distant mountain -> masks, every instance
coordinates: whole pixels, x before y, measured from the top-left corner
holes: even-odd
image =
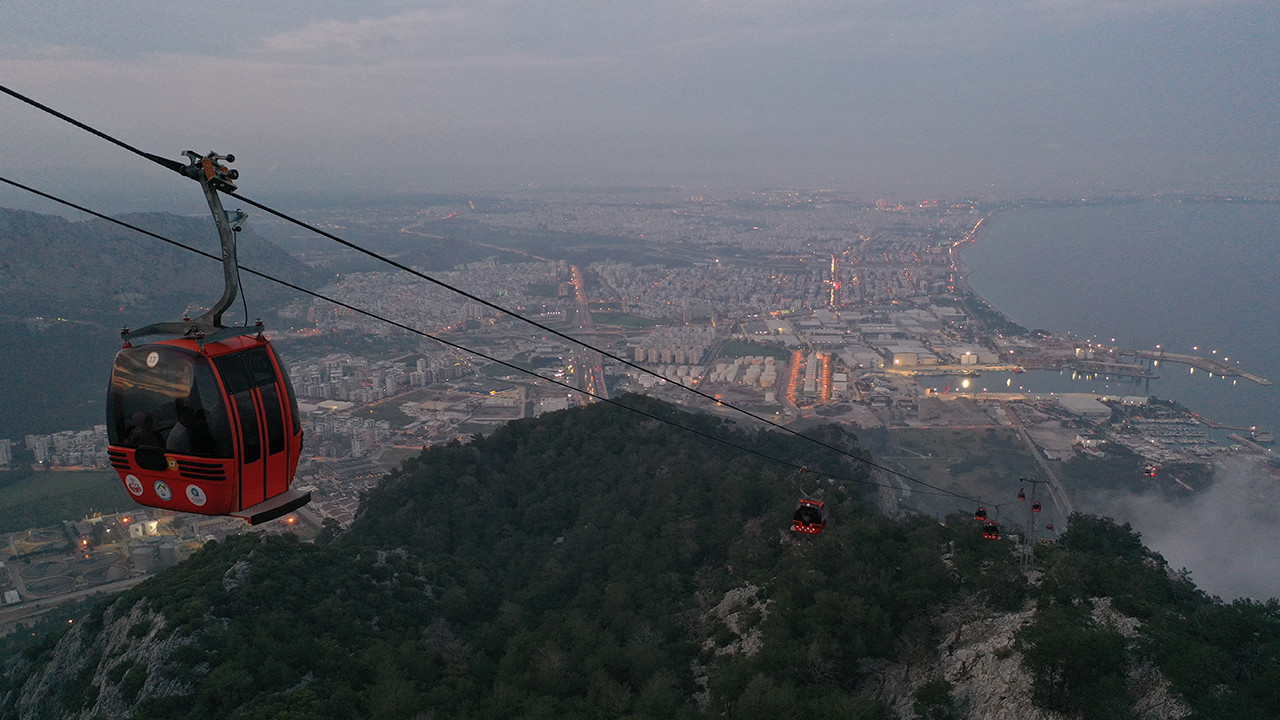
[[[0,352],[0,438],[19,438],[26,434],[80,428],[103,421],[102,399],[112,356],[119,347],[119,330],[123,325],[136,328],[154,322],[179,319],[187,312],[197,315],[222,295],[223,275],[220,263],[103,220],[71,221],[61,217],[0,208]],[[237,244],[240,264],[309,288],[322,284],[318,274],[254,232],[248,223]],[[120,219],[162,236],[221,256],[216,228],[211,218],[154,213],[124,216]],[[250,323],[296,293],[242,272]],[[240,297],[223,318],[229,324],[246,322]]]
[[[207,545],[197,556],[102,604],[80,621],[11,649],[0,674],[0,718],[563,718],[1147,718],[1280,717],[1280,606],[1207,598],[1122,525],[1077,514],[1057,545],[1041,544],[1034,565],[1023,566],[1017,542],[982,540],[972,519],[885,518],[861,497],[867,467],[789,435],[752,430],[631,396],[650,418],[602,404],[511,423],[486,438],[432,449],[405,464],[368,495],[357,519],[345,533],[330,525],[313,545],[282,537],[242,536]],[[709,434],[812,469],[806,490],[821,490],[833,517],[818,537],[795,537],[788,527],[800,488],[791,468],[706,439]],[[860,454],[855,438],[830,427],[813,430],[825,443]],[[702,433],[685,432],[651,418],[666,418]]]
[[[0,208],[0,312],[7,316],[39,315],[115,323],[122,319],[137,326],[160,320],[180,318],[188,304],[209,305],[221,295],[223,280],[219,263],[105,220],[70,221],[62,217]],[[186,217],[163,213],[124,215],[118,219],[220,257],[217,229],[210,217]],[[315,273],[284,251],[256,234],[248,223],[238,240],[239,264],[309,286]],[[286,293],[273,284],[248,276],[243,278],[250,304],[272,304]]]

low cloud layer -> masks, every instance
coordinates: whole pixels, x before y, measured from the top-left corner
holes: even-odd
[[[1153,495],[1115,497],[1109,502],[1114,511],[1105,513],[1122,522],[1130,522],[1142,535],[1145,544],[1163,555],[1174,569],[1187,568],[1198,587],[1225,600],[1244,597],[1262,600],[1280,596],[1280,524],[1277,520],[1277,511],[1280,506],[1280,477],[1263,463],[1244,457],[1229,457],[1216,461],[1215,484],[1205,492],[1184,501],[1170,502]]]

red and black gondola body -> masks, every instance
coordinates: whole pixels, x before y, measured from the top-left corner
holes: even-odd
[[[236,515],[254,524],[278,517],[306,504],[311,496],[291,488],[302,449],[302,432],[296,399],[288,376],[269,342],[261,335],[243,335],[203,344],[189,337],[124,348],[116,356],[108,392],[107,419],[110,461],[130,495],[140,504],[174,511],[214,515]]]
[[[799,501],[793,517],[792,531],[809,535],[818,535],[823,531],[828,519],[827,511],[824,501],[817,501],[804,498]]]

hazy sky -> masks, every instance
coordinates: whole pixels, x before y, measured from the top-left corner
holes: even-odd
[[[550,0],[441,0],[437,2],[280,0],[191,3],[155,0],[8,1],[0,4],[0,82],[152,152],[177,158],[184,149],[235,152],[249,193],[349,186],[363,191],[507,188],[523,185],[663,184],[739,188],[828,188],[891,196],[1081,194],[1090,191],[1280,192],[1280,4],[1272,0],[787,0],[649,0],[645,2]],[[174,182],[161,171],[5,96],[0,99],[0,171],[11,177],[107,198],[111,186],[129,208],[157,201]]]

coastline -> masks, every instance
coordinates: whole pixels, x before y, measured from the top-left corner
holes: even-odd
[[[967,311],[974,311],[973,317],[983,324],[985,330],[998,334],[1002,332],[1029,337],[1040,335],[1067,338],[1075,337],[1071,332],[1063,332],[1057,328],[1033,329],[1025,327],[975,289],[969,281],[973,269],[965,262],[964,251],[976,246],[989,235],[996,220],[1009,212],[1011,208],[1002,208],[985,212],[965,236],[953,244],[949,250],[954,291],[958,303]],[[1200,360],[1204,365],[1215,361],[1210,358],[1157,351],[1138,348],[1125,348],[1141,357],[1186,364],[1194,368],[1198,365],[1192,360]],[[1218,369],[1219,374],[1241,377],[1263,387],[1274,384],[1268,379],[1247,371],[1229,367],[1225,373]],[[1242,429],[1239,424],[1234,425],[1207,417],[1201,413],[1190,410],[1192,414],[1210,426]],[[1185,401],[1176,397],[1159,396],[1164,400],[1173,400],[1189,408]],[[1072,208],[1088,208],[1088,203],[1066,206]],[[1049,208],[1029,207],[1012,209],[1036,210]],[[1252,427],[1260,427],[1267,423],[1248,423]],[[1094,393],[1099,396],[1110,396],[1116,393]],[[1205,370],[1213,377],[1214,368],[1209,367]]]
[[[1242,236],[1246,224],[1215,208],[1177,209],[1168,204],[1125,213],[1107,209],[1085,218],[1067,211],[1015,219],[1007,208],[984,214],[984,221],[951,250],[956,293],[965,292],[1003,316],[1005,312],[972,287],[975,257],[961,252],[983,243],[983,278],[999,288],[1003,304],[1056,334],[1063,328],[1115,334],[1131,347],[1180,346],[1203,355],[1246,361],[1259,373],[1280,381],[1275,359],[1280,356],[1274,334],[1255,332],[1241,343],[1239,333],[1253,331],[1248,324],[1233,325],[1213,311],[1221,306],[1242,308],[1238,288],[1254,288],[1260,303],[1248,304],[1247,317],[1271,316],[1275,293],[1265,291],[1275,255],[1258,255],[1259,240],[1275,243],[1275,230]],[[1029,448],[1045,477],[1059,476],[1077,510],[1130,523],[1172,567],[1189,571],[1197,586],[1216,597],[1264,600],[1280,595],[1275,579],[1280,570],[1280,559],[1241,548],[1274,546],[1280,533],[1269,511],[1280,499],[1280,462],[1274,446],[1257,442],[1251,430],[1265,431],[1280,425],[1275,389],[1243,380],[1219,381],[1194,368],[1147,360],[1164,377],[1149,381],[1076,381],[1066,372],[1047,378],[1034,371],[1012,378],[1013,390],[1021,384],[1040,390],[1088,387],[1092,392],[1106,387],[1110,396],[1135,395],[1164,399],[1178,414],[1167,420],[1135,421],[1132,417],[1108,432],[1108,440],[1134,443],[1113,455],[1082,447],[1089,464],[1067,463],[1068,433],[1049,418],[1037,429],[1033,421],[1021,423],[1030,436]],[[1079,264],[1057,262],[1064,249],[1111,264],[1126,262],[1134,279],[1131,287],[1117,287],[1090,277],[1071,296],[1044,280],[1043,267],[1082,274]],[[1220,274],[1177,274],[1170,266],[1196,267],[1206,254],[1239,264],[1242,254],[1253,264],[1216,297],[1197,291],[1221,282]],[[1191,276],[1193,303],[1163,301],[1162,291]],[[1147,253],[1140,258],[1099,249],[1109,242],[1131,239]],[[1155,455],[1166,438],[1169,462],[1128,456],[1132,452]],[[1275,219],[1275,210],[1240,215],[1254,222]],[[978,382],[1003,390],[1007,378],[997,374]],[[1202,436],[1199,453],[1182,443],[1195,433]],[[1061,462],[1041,459],[1056,436],[1060,444],[1052,447]],[[1169,334],[1165,328],[1180,318],[1186,332]],[[1157,465],[1156,473],[1145,477],[1141,462]],[[1133,300],[1135,293],[1145,293],[1158,302]],[[1150,332],[1134,332],[1134,325],[1153,326]],[[1076,306],[1075,299],[1095,301],[1093,305]]]
[[[1004,329],[1016,334],[1028,335],[1032,332],[1018,323],[972,288],[968,280],[971,270],[964,262],[962,251],[969,246],[977,244],[987,233],[991,224],[1003,211],[995,210],[982,215],[965,237],[953,244],[949,250],[952,275],[952,291],[956,294],[958,303],[971,317],[975,315],[974,311],[983,316],[982,322],[986,330],[992,330],[987,320],[992,319]]]

